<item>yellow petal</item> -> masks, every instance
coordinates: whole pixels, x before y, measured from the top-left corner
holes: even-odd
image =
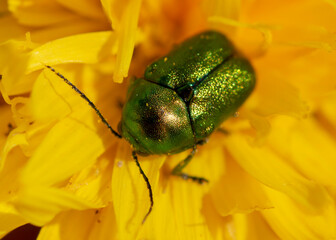
[[[336,236],[336,220],[334,200],[329,197],[326,202],[325,206],[322,210],[317,204],[315,207],[317,211],[312,213],[307,211],[284,194],[266,187],[265,188],[268,196],[274,205],[274,208],[262,212],[272,228],[281,239],[334,239]]]
[[[92,202],[103,205],[107,205],[112,199],[111,190],[111,179],[113,167],[113,162],[114,156],[116,152],[116,146],[114,146],[108,150],[110,151],[104,153],[97,161],[97,162],[94,166],[90,166],[84,169],[78,174],[72,177],[67,185],[67,189],[76,192],[77,195]]]
[[[9,41],[0,44],[0,72],[2,76],[2,83],[8,95],[20,94],[27,91],[31,86],[32,84],[29,80],[28,83],[24,81],[24,77],[25,69],[27,65],[29,57],[28,51],[27,51],[25,42]]]
[[[209,230],[205,224],[205,217],[201,214],[202,204],[202,196],[204,195],[205,191],[201,186],[193,185],[187,182],[172,181],[170,188],[170,192],[172,199],[173,211],[177,230],[175,234],[182,237],[180,239],[211,239],[211,235]]]
[[[206,152],[200,155],[197,154],[183,171],[188,174],[208,178],[210,184],[205,184],[201,185],[196,183],[184,180],[180,177],[170,176],[166,192],[171,196],[171,201],[173,212],[172,211],[176,226],[176,235],[183,239],[211,239],[211,234],[208,227],[205,224],[205,217],[202,212],[203,202],[203,197],[209,190],[212,181],[211,169],[215,170],[214,165],[216,165],[218,172],[214,171],[214,178],[218,177],[223,170],[220,166],[224,165],[220,156],[215,156],[216,154],[209,156],[205,145],[201,151]],[[169,165],[173,167],[179,162],[184,159],[189,152],[188,150],[183,154],[175,155],[169,158]]]
[[[316,111],[315,116],[317,119],[331,135],[336,136],[336,111],[333,110],[336,108],[336,93],[332,94],[326,99],[325,100],[321,106],[321,110],[317,112]]]
[[[306,179],[297,172],[287,163],[269,149],[250,146],[244,138],[238,135],[230,135],[227,139],[227,146],[230,153],[242,167],[246,171],[262,183],[286,194],[310,211],[316,211],[316,207],[323,209],[328,205],[328,195],[322,186]]]
[[[5,12],[7,9],[7,2],[4,1],[0,3],[0,12]]]
[[[48,69],[45,69],[38,77],[35,82],[32,91],[29,104],[33,117],[36,121],[43,122],[64,118],[67,115],[71,113],[72,107],[70,104],[62,99],[63,95],[65,97],[67,96],[62,92],[57,91],[54,86],[58,84],[65,84],[57,79],[54,81],[50,80],[49,76],[53,77],[52,80],[55,78],[55,75],[50,73],[52,72]]]
[[[0,204],[0,238],[1,238],[6,234],[12,230],[18,227],[27,223],[28,222],[24,219],[23,219],[12,205],[3,202],[1,203]]]
[[[222,216],[226,216],[230,214],[239,213],[248,213],[257,210],[267,209],[272,207],[272,205],[266,196],[259,182],[258,182],[243,171],[232,159],[228,159],[227,164],[227,171],[225,175],[214,185],[210,192],[213,202],[217,210]]]
[[[47,43],[35,49],[31,53],[31,57],[28,64],[26,72],[27,73],[43,68],[44,64],[49,65],[53,65],[63,63],[71,63],[75,62],[80,63],[96,63],[102,57],[106,54],[103,50],[103,47],[107,44],[111,45],[110,48],[113,46],[113,42],[107,42],[111,39],[114,39],[114,33],[107,31],[105,32],[98,32],[81,34],[67,37],[55,40]]]
[[[138,21],[140,10],[142,0],[133,0],[128,2],[121,16],[120,22],[120,26],[116,27],[117,34],[118,38],[118,50],[116,58],[116,62],[114,74],[114,81],[119,83],[123,81],[123,78],[128,76],[128,72],[134,48],[136,37]]]
[[[117,12],[121,13],[123,11],[118,11],[121,9],[118,9],[114,8],[113,3],[112,5],[113,1],[111,0],[100,0],[102,7],[108,19],[111,23],[114,22],[113,17],[113,11],[112,13],[113,9],[116,13]],[[121,4],[117,5],[115,6],[124,6]]]
[[[263,73],[257,73],[259,80],[256,91],[258,91],[259,100],[256,103],[255,112],[261,115],[266,116],[276,114],[282,114],[291,116],[299,118],[307,115],[308,111],[308,107],[306,103],[301,98],[297,89],[287,82],[283,81],[282,77],[272,75],[264,76]]]
[[[203,201],[204,205],[202,209],[202,213],[204,214],[205,219],[213,240],[220,240],[225,239],[234,240],[236,239],[235,232],[235,227],[231,216],[224,217],[219,214],[217,210],[213,204],[213,200],[211,198],[210,194],[208,194],[204,197]]]
[[[259,212],[253,212],[255,213],[247,214],[236,214],[233,216],[236,229],[236,232],[237,240],[246,240],[244,239],[253,240],[265,239],[270,240],[279,240],[279,238],[273,231]]]
[[[11,110],[9,106],[7,105],[0,105],[0,114],[2,118],[0,124],[0,149],[3,149],[3,144],[5,143],[6,139],[8,136],[13,127],[13,120],[11,116]],[[0,155],[1,157],[1,153]],[[0,165],[1,166],[1,163]],[[0,168],[1,170],[1,167]]]
[[[83,0],[72,2],[71,0],[71,2],[64,0],[57,0],[58,3],[65,7],[82,16],[86,16],[90,18],[94,18],[102,20],[103,19],[103,13],[102,8],[98,1]]]
[[[52,185],[69,177],[83,168],[94,163],[99,155],[104,151],[104,147],[100,138],[92,130],[88,129],[83,125],[74,120],[66,118],[55,125],[49,132],[41,144],[36,150],[22,173],[21,181],[25,184],[37,184]]]
[[[329,52],[324,50],[315,50],[304,48],[301,50],[291,47],[286,48],[289,53],[283,53],[287,51],[280,49],[271,53],[260,62],[259,68],[263,67],[267,69],[278,68],[282,68],[281,72],[277,73],[276,79],[284,79],[301,92],[299,96],[308,102],[311,108],[315,108],[319,102],[335,89],[334,84],[332,80],[334,73],[333,69],[329,67],[336,63],[336,52],[334,51]],[[269,80],[273,79],[274,72],[271,76],[271,71],[265,70],[263,76],[267,72]],[[332,40],[334,37],[334,33],[330,33]],[[265,61],[267,64],[265,67]]]
[[[86,127],[93,129],[98,133],[107,149],[111,142],[117,140],[100,120],[95,112],[87,103],[84,99],[69,86],[58,76],[49,69],[45,69],[39,76],[34,86],[28,106],[31,114],[33,113],[35,123],[44,124],[54,120],[61,119],[66,116],[70,117],[86,125]],[[109,77],[101,78],[92,74],[94,70],[82,66],[72,67],[70,72],[68,68],[58,67],[56,71],[60,72],[80,88],[97,107],[111,125],[115,127],[119,121],[120,109],[113,106],[117,106],[117,99],[124,97],[125,91],[124,86],[113,83]]]
[[[178,239],[179,234],[177,234],[177,229],[175,220],[175,216],[173,215],[173,211],[170,194],[166,191],[168,189],[160,188],[154,196],[154,207],[153,211],[146,221],[137,239],[160,239],[165,240],[174,239]],[[157,220],[160,219],[160,221]]]
[[[272,42],[272,30],[279,27],[269,24],[244,22],[237,20],[238,16],[235,14],[231,15],[225,14],[219,15],[215,12],[213,15],[209,15],[208,22],[215,26],[219,25],[221,30],[223,29],[230,36],[234,42],[237,48],[245,54],[245,55],[253,60],[253,57],[259,56],[265,54]],[[237,2],[235,8],[239,7]],[[238,32],[233,35],[232,32]],[[247,39],[246,36],[250,36]]]
[[[88,201],[81,198],[70,192],[60,189],[53,188],[49,187],[35,186],[31,186],[20,189],[17,197],[13,202],[15,207],[21,215],[31,223],[35,225],[41,226],[47,223],[53,219],[58,212],[65,211],[71,209],[81,210],[93,208],[99,208],[103,206],[99,205],[96,205]]]
[[[94,220],[95,220],[91,226],[92,226],[92,231],[90,232],[89,239],[92,240],[114,240],[116,239],[117,231],[116,219],[115,218],[114,209],[112,205],[110,205],[106,207],[95,212],[95,215]]]
[[[267,118],[253,112],[248,111],[244,111],[242,115],[245,115],[247,119],[248,117],[249,123],[247,129],[250,129],[251,125],[256,131],[256,135],[255,142],[257,145],[262,145],[266,141],[269,134],[271,130],[271,126],[270,123]]]
[[[11,134],[7,139],[5,144],[2,149],[0,156],[1,161],[0,162],[0,170],[2,170],[5,163],[6,163],[8,154],[17,146],[27,146],[28,144],[25,134],[20,134],[16,133],[18,134]]]
[[[61,213],[57,216],[49,223],[42,228],[39,235],[38,240],[60,240],[64,239],[81,240],[83,239],[102,240],[116,239],[116,227],[114,215],[113,211],[113,207],[110,206],[105,208],[97,210],[73,211],[69,211]]]
[[[124,142],[121,142],[116,155],[112,178],[112,196],[114,209],[116,217],[116,223],[118,227],[118,239],[130,240],[135,239],[142,225],[142,222],[150,206],[150,202],[148,190],[145,182],[139,172],[139,170],[132,158],[129,145]],[[155,197],[159,174],[159,170],[163,163],[165,157],[158,157],[156,156],[150,159],[140,159],[140,163],[151,184],[154,195],[154,205],[155,203]],[[152,217],[150,214],[148,218]]]
[[[182,179],[178,179],[174,180],[171,180],[169,188],[169,194],[171,195],[171,199],[173,207],[173,211],[177,230],[175,234],[182,237],[180,239],[211,239],[211,234],[208,228],[205,224],[205,218],[201,212],[203,200],[202,196],[203,197],[206,192],[206,186],[201,186],[185,181]]]
[[[61,213],[57,216],[49,223],[42,228],[38,237],[38,240],[55,240],[70,239],[75,240],[90,239],[90,234],[91,230],[94,225],[100,225],[105,223],[101,219],[101,214],[97,210],[93,210],[77,211],[72,210]],[[105,234],[105,239],[109,239],[109,236],[113,236],[113,232],[110,231],[109,234]],[[113,225],[109,225],[109,230],[113,229]],[[96,238],[98,240],[98,234],[97,233]]]
[[[0,29],[0,42],[4,42],[10,39],[18,39],[23,40],[23,36],[24,36],[26,31],[28,31],[24,27],[17,23],[16,19],[11,15],[2,15],[0,19],[0,24],[1,28]],[[0,4],[3,3],[7,2],[5,1],[0,1]]]
[[[50,1],[46,2],[42,2],[36,1],[29,4],[25,4],[24,1],[12,0],[8,0],[8,6],[9,10],[13,13],[21,24],[31,26],[45,26],[61,22],[69,21],[75,19],[77,15],[75,15],[63,8],[56,2]]]
[[[9,97],[7,92],[2,83],[2,79],[3,77],[1,74],[0,79],[1,77],[0,84],[0,91],[3,102],[9,105],[11,104],[11,99]]]
[[[96,22],[91,19],[81,18],[71,20],[71,24],[62,24],[53,25],[49,27],[45,28],[40,28],[32,29],[30,33],[31,33],[31,37],[33,42],[40,43],[44,43],[52,41],[56,39],[67,37],[72,35],[73,36],[78,34],[82,34],[92,32],[96,32],[105,31],[110,26],[105,22]]]
[[[289,161],[306,177],[324,185],[331,186],[335,186],[336,182],[336,178],[334,169],[336,169],[336,143],[332,136],[326,131],[313,119],[309,119],[297,122],[292,119],[280,118],[273,121],[274,130],[270,137],[272,144],[276,149],[279,152],[288,156]]]
[[[0,172],[0,201],[6,203],[10,201],[14,198],[15,198],[18,190],[20,186],[19,178],[22,170],[27,161],[28,158],[25,156],[20,148],[14,148],[8,155],[2,162],[3,162],[3,167]]]
[[[231,0],[227,1],[215,0],[210,0],[212,1],[207,1],[204,5],[204,9],[206,10],[209,16],[220,16],[232,19],[236,19],[239,17],[240,7],[241,3],[239,1]]]
[[[206,178],[210,181],[208,184],[200,185],[196,183],[184,180],[178,177],[173,176],[169,173],[178,163],[188,155],[190,151],[184,153],[169,157],[166,162],[161,177],[161,187],[154,196],[155,204],[153,212],[146,222],[139,236],[139,239],[143,238],[154,239],[186,239],[191,238],[210,239],[210,231],[207,225],[201,224],[206,222],[203,209],[205,205],[203,196],[210,186],[216,183],[225,170],[224,152],[222,146],[217,144],[215,136],[208,144],[200,148],[193,159],[184,170],[185,173]],[[156,220],[161,218],[161,222]],[[184,226],[192,226],[187,228]]]

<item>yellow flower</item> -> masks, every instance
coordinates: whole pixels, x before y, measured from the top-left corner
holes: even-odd
[[[336,4],[331,0],[285,1],[271,1],[261,0],[247,1],[225,0],[195,1],[159,0],[41,1],[8,0],[0,3],[0,89],[3,99],[0,104],[0,238],[14,229],[28,223],[41,227],[38,239],[275,239],[336,239],[335,185],[336,151],[336,85],[334,80]],[[257,86],[252,95],[240,110],[238,115],[222,124],[230,135],[215,132],[208,143],[200,147],[192,162],[186,167],[186,172],[208,178],[210,183],[202,186],[170,176],[169,172],[188,152],[176,155],[141,157],[140,162],[153,187],[155,206],[146,223],[140,224],[150,204],[146,186],[131,156],[131,148],[127,142],[117,139],[109,132],[86,102],[44,65],[50,65],[80,88],[95,103],[115,129],[121,117],[121,105],[125,100],[127,81],[121,84],[126,76],[142,76],[147,64],[168,52],[174,44],[204,29],[215,29],[226,34],[238,48],[253,63],[257,76]]]

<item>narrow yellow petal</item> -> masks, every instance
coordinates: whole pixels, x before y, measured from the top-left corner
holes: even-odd
[[[102,52],[103,47],[108,43],[113,45],[113,43],[107,41],[114,38],[114,34],[108,30],[104,32],[96,32],[90,33],[80,34],[59,39],[49,42],[35,49],[31,53],[31,57],[28,64],[26,72],[27,73],[43,68],[45,64],[49,65],[53,65],[63,63],[95,63],[107,53]]]
[[[111,23],[114,22],[113,19],[113,11],[112,13],[113,8],[112,4],[112,0],[100,0],[101,4],[106,16],[107,16],[108,19]]]
[[[140,10],[142,0],[133,0],[128,2],[122,14],[120,22],[120,26],[116,29],[118,36],[118,49],[114,74],[114,81],[119,83],[123,81],[123,78],[128,76],[128,72],[134,48],[136,38],[138,21]]]
[[[66,118],[55,125],[49,132],[41,144],[36,150],[22,173],[21,181],[25,184],[38,184],[51,185],[66,179],[83,168],[94,163],[99,155],[104,151],[104,147],[102,141],[98,135],[77,121]]]
[[[31,186],[20,189],[17,197],[13,202],[15,207],[21,215],[31,223],[35,225],[41,226],[47,223],[53,219],[60,212],[72,209],[81,210],[93,208],[99,208],[103,206],[97,205],[90,202],[84,199],[80,198],[76,195],[70,192],[60,189],[53,188],[49,187],[35,186]]]

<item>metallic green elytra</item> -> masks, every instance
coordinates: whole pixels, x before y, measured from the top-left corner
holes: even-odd
[[[248,61],[237,53],[228,39],[220,33],[213,31],[207,31],[190,38],[176,47],[167,55],[156,61],[146,68],[143,78],[134,79],[129,88],[126,102],[123,108],[122,119],[119,125],[119,132],[133,147],[136,152],[143,155],[160,154],[174,154],[193,148],[200,143],[219,127],[224,120],[233,115],[251,93],[255,85],[255,76],[253,68]]]

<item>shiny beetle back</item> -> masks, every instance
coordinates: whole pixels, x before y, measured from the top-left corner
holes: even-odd
[[[224,120],[233,115],[253,90],[255,83],[255,76],[253,68],[247,60],[239,56],[227,38],[218,32],[208,31],[192,37],[176,47],[167,55],[156,61],[147,67],[143,78],[135,79],[130,86],[126,103],[123,109],[123,114],[119,130],[124,138],[129,141],[138,153],[147,154],[171,154],[183,151],[196,145],[210,135],[213,131],[219,127]]]

